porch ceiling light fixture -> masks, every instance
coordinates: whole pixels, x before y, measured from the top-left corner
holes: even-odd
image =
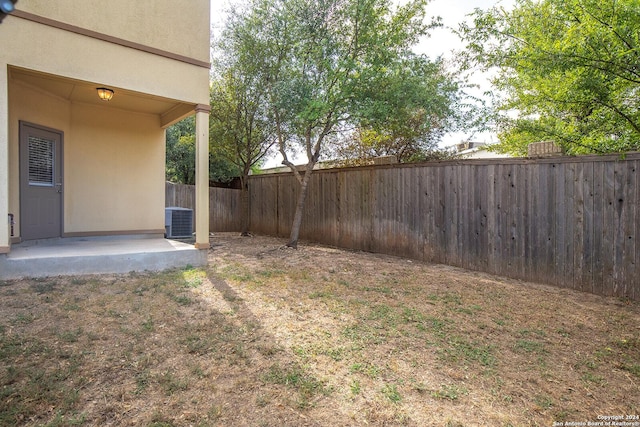
[[[112,99],[114,94],[114,91],[110,89],[102,87],[98,87],[100,88],[96,88],[98,95],[99,98],[104,101],[108,101]]]
[[[16,0],[0,0],[0,24],[4,18],[9,14],[15,10],[15,6],[13,5],[18,1]]]
[[[14,5],[15,1],[9,0],[1,0],[0,3],[0,12],[6,14],[8,14],[14,11],[15,7]]]

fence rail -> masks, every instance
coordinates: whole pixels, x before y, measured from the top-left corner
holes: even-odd
[[[523,159],[475,160],[417,165],[400,165],[315,171],[311,179],[301,231],[301,238],[346,248],[398,255],[600,294],[640,299],[640,153],[632,153],[623,158],[616,156],[561,157],[536,160]],[[289,234],[298,194],[298,186],[292,174],[255,175],[250,179],[251,227],[252,232],[285,237]]]

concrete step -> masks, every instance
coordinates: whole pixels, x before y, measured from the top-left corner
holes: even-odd
[[[157,237],[135,236],[109,236],[101,237],[66,238],[23,243],[12,247],[10,254],[0,255],[0,280],[6,280],[27,277],[46,277],[51,276],[137,272],[146,271],[160,271],[171,268],[190,266],[203,266],[207,264],[207,251],[195,249],[191,244]]]

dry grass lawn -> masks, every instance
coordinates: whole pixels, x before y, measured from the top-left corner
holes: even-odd
[[[242,238],[232,234],[216,234],[208,269],[187,269],[160,273],[0,282],[0,425],[5,426],[366,426],[551,426],[598,420],[602,416],[628,416],[631,423],[640,412],[640,303],[601,297],[392,257],[304,244],[297,251],[281,248],[282,240],[264,237]]]

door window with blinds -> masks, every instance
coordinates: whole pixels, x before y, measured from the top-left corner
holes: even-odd
[[[28,138],[28,175],[29,185],[34,186],[39,186],[54,187],[55,146],[55,140],[51,140],[30,135]]]

